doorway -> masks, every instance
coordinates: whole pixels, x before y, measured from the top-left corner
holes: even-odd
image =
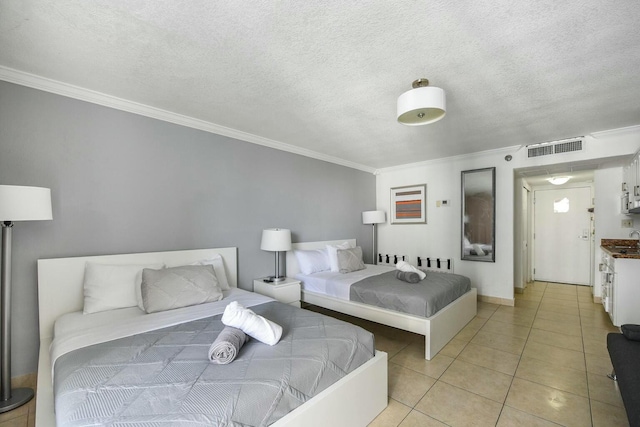
[[[589,210],[592,205],[592,191],[590,186],[583,187],[536,189],[534,193],[534,280],[541,281],[585,285],[589,286],[591,282],[591,214]]]

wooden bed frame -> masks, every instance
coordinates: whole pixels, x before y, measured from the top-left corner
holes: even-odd
[[[477,289],[473,288],[467,293],[445,307],[432,316],[428,318],[407,314],[357,302],[353,302],[314,292],[304,290],[303,285],[301,300],[308,303],[346,314],[415,333],[425,336],[425,359],[430,360],[470,321],[474,318],[477,312]],[[344,239],[342,240],[298,243],[292,244],[292,250],[287,252],[286,259],[287,276],[294,278],[300,271],[294,250],[305,250],[322,249],[329,245],[335,245],[348,241],[355,247],[356,239]]]
[[[49,349],[52,341],[54,322],[62,314],[83,310],[83,284],[85,264],[88,261],[109,264],[132,264],[165,263],[168,267],[188,264],[200,260],[209,258],[215,254],[220,254],[223,258],[230,287],[237,287],[238,280],[237,269],[237,247],[177,251],[50,259],[38,260],[38,273],[40,344],[36,405],[36,426],[41,427],[56,426],[54,410],[53,390]],[[272,425],[278,427],[313,426],[344,426],[365,425],[372,421],[387,405],[387,353],[377,351],[375,357]]]

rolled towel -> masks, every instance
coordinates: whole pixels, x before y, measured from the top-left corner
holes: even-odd
[[[261,316],[256,314],[251,310],[244,307],[236,301],[231,301],[226,307],[221,319],[223,324],[240,329],[245,333],[253,338],[269,345],[275,345],[279,340],[283,332],[281,326]]]
[[[219,334],[209,349],[208,356],[211,362],[218,364],[229,364],[235,359],[243,345],[250,339],[242,330],[230,326],[226,326]]]
[[[396,269],[406,272],[413,272],[418,274],[420,278],[420,280],[423,280],[426,276],[426,274],[422,271],[413,266],[405,261],[399,261],[396,265]]]
[[[410,283],[417,283],[420,281],[420,277],[418,273],[412,272],[408,272],[397,270],[396,269],[395,276],[396,278],[403,281]]]

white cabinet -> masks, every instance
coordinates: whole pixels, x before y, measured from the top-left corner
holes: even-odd
[[[278,282],[265,282],[264,279],[255,279],[253,283],[254,285],[254,292],[273,298],[281,302],[295,306],[300,308],[301,286],[300,281],[294,279],[286,278],[284,281]]]
[[[640,324],[640,283],[637,279],[640,275],[640,259],[620,258],[614,258],[608,255],[603,255],[602,288],[602,303],[605,309],[608,313],[614,325],[619,327],[623,324]]]

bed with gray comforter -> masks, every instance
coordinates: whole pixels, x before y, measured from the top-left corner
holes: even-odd
[[[207,356],[208,349],[224,326],[218,315],[75,350],[60,357],[55,364],[54,389],[57,425],[61,427],[99,425],[154,426],[266,426],[276,421],[373,357],[375,350],[372,334],[359,327],[323,315],[276,302],[270,302],[251,307],[253,311],[283,326],[284,332],[278,344],[270,346],[252,339],[242,347],[237,358],[227,366],[210,363]]]
[[[448,273],[428,271],[425,279],[417,283],[410,283],[397,279],[393,270],[385,273],[368,277],[352,284],[350,288],[350,300],[423,317],[430,317],[449,304],[466,293],[471,289],[470,279],[464,276]]]

